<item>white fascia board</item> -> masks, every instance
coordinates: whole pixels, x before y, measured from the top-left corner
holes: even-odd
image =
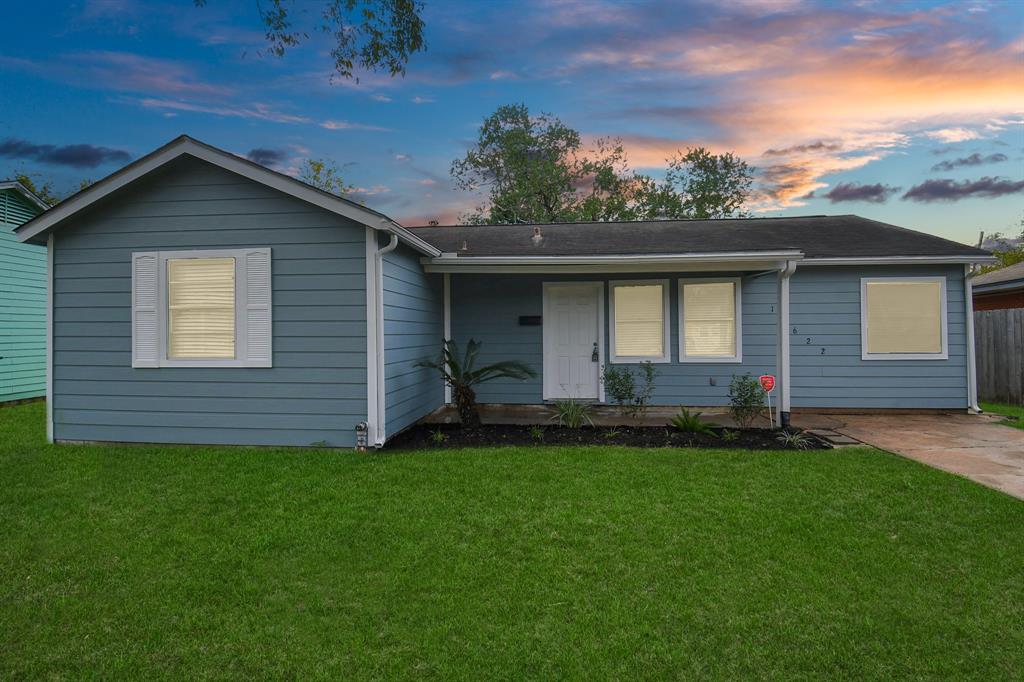
[[[988,263],[995,262],[995,256],[968,256],[905,256],[850,258],[845,257],[827,258],[808,258],[800,260],[798,264],[800,267],[811,266],[846,265],[912,265],[917,264],[924,265],[931,264],[935,265],[954,264]]]
[[[182,137],[127,166],[54,207],[16,230],[19,241],[28,241],[81,210],[179,157],[187,154],[331,212],[375,229],[383,230],[397,235],[415,249],[428,256],[438,256],[441,252],[382,214],[365,208],[355,203],[319,190],[288,176],[270,170],[235,155],[198,142],[190,138]]]
[[[50,206],[30,190],[17,181],[5,181],[0,183],[0,190],[9,190],[17,192],[34,205],[44,211],[48,210]]]
[[[972,288],[975,293],[982,294],[997,293],[1003,291],[1024,288],[1024,279],[1020,279],[1011,280],[989,284],[985,284],[977,285],[972,283]]]
[[[777,252],[747,252],[688,254],[662,254],[587,256],[538,256],[452,257],[447,254],[439,258],[422,258],[421,262],[427,272],[546,272],[639,272],[683,268],[701,270],[756,269],[773,269],[778,267],[780,261],[801,259],[802,255],[799,251]]]

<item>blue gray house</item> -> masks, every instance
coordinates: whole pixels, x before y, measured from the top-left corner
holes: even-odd
[[[34,244],[20,243],[14,232],[15,228],[46,210],[49,206],[18,181],[0,181],[0,402],[28,399],[45,396],[46,360],[46,333],[47,289],[46,248]]]
[[[497,381],[479,387],[480,402],[534,404],[566,397],[604,402],[601,368],[608,364],[659,363],[655,404],[713,406],[727,404],[729,379],[736,374],[776,374],[783,418],[793,409],[975,408],[970,263],[990,261],[987,251],[851,215],[709,221],[404,228],[380,213],[182,136],[18,228],[20,240],[48,245],[50,266],[48,339],[49,433],[53,440],[353,446],[358,424],[368,423],[370,441],[376,445],[444,405],[449,398],[439,376],[415,363],[438,354],[442,338],[482,340],[484,361],[518,359],[538,370],[535,381]]]

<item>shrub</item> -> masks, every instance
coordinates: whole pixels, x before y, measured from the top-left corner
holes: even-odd
[[[441,446],[445,444],[450,437],[439,428],[438,428],[430,432],[431,434],[430,438],[434,445]]]
[[[543,427],[534,425],[530,427],[529,432],[530,435],[535,441],[542,442],[544,441],[545,433]]]
[[[723,429],[720,434],[722,440],[730,442],[734,441],[738,439],[740,435],[738,431],[730,429]]]
[[[701,412],[690,412],[686,407],[680,407],[679,413],[670,420],[670,425],[680,432],[689,433],[702,433],[710,435],[714,435],[715,433],[712,427],[706,423],[700,420]]]
[[[571,428],[581,428],[585,424],[593,427],[593,422],[590,415],[591,409],[591,405],[585,402],[581,402],[573,399],[555,401],[557,413],[551,419],[557,422],[560,426]]]
[[[645,416],[653,393],[656,371],[653,363],[647,361],[640,363],[643,385],[638,387],[637,378],[631,368],[627,366],[615,367],[607,365],[604,369],[603,376],[606,392],[619,407],[621,414],[637,420]]]
[[[729,414],[737,424],[743,428],[750,428],[754,421],[761,413],[764,406],[764,391],[761,387],[759,381],[754,379],[749,373],[743,376],[733,376],[730,385],[729,397],[730,401]]]
[[[803,450],[812,448],[814,444],[812,439],[799,432],[794,432],[782,431],[776,436],[776,440],[782,444],[787,448]]]

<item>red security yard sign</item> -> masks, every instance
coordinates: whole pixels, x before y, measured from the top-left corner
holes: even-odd
[[[759,378],[760,385],[767,395],[769,419],[770,422],[775,423],[772,416],[771,397],[770,393],[775,387],[775,375],[761,375]]]

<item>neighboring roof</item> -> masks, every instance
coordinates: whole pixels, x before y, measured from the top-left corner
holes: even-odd
[[[1002,290],[1018,288],[1024,288],[1024,262],[1013,265],[973,277],[971,281],[973,287],[976,292],[983,292],[987,290]]]
[[[600,222],[533,225],[438,226],[409,228],[419,236],[445,253],[466,257],[611,256],[673,254],[743,253],[799,251],[805,262],[811,259],[868,259],[897,257],[947,259],[956,262],[990,261],[989,252],[945,239],[853,215],[819,216],[706,220],[670,220],[635,222]],[[539,228],[541,239],[533,239],[535,228]]]
[[[13,191],[18,193],[27,200],[42,211],[48,210],[50,206],[33,192],[16,180],[0,180],[0,191],[7,190]]]
[[[21,241],[44,242],[49,231],[57,228],[76,213],[180,157],[186,155],[200,159],[232,172],[373,228],[394,234],[420,252],[430,256],[439,255],[437,250],[384,214],[317,188],[233,154],[182,135],[147,155],[140,158],[65,200],[18,228],[16,233]]]

